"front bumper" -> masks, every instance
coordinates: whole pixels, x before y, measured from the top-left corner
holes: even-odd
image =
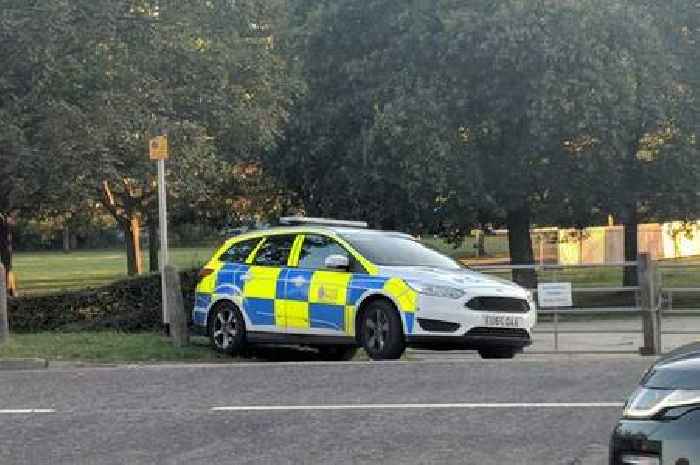
[[[511,348],[517,350],[521,350],[525,347],[531,345],[532,341],[529,333],[526,329],[510,330],[496,328],[476,327],[461,336],[419,335],[414,335],[406,337],[406,342],[409,347],[436,350],[479,350],[493,348]]]
[[[689,411],[675,420],[620,420],[613,433],[610,446],[610,465],[625,465],[621,458],[626,455],[658,457],[660,465],[700,465],[700,408]]]
[[[407,334],[406,342],[408,346],[418,348],[427,348],[435,350],[476,350],[492,348],[513,348],[517,350],[532,344],[531,331],[537,320],[536,308],[532,304],[529,311],[517,313],[498,311],[477,311],[468,307],[467,302],[475,296],[468,295],[461,299],[452,299],[419,295],[413,330]]]

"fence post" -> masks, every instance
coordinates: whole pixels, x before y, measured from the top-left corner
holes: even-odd
[[[166,293],[166,303],[167,313],[170,318],[170,333],[172,337],[173,343],[176,347],[183,347],[189,343],[188,327],[187,326],[188,322],[185,314],[180,277],[175,267],[168,265],[164,268],[165,273]]]
[[[8,313],[7,308],[7,277],[4,266],[0,263],[0,347],[9,339]]]
[[[640,290],[640,304],[642,316],[643,346],[639,348],[640,355],[656,355],[660,353],[659,341],[660,341],[657,315],[657,311],[654,281],[655,280],[654,265],[648,253],[640,253],[638,257],[637,264],[638,281]]]

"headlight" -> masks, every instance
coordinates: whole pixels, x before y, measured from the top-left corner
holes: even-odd
[[[628,454],[622,456],[622,465],[660,465],[660,459],[657,457]]]
[[[650,418],[667,409],[677,407],[700,404],[700,391],[696,390],[680,390],[652,389],[640,387],[632,396],[629,400],[624,411],[624,416],[630,418]]]
[[[431,285],[423,283],[409,281],[408,284],[412,289],[421,294],[429,296],[458,299],[465,295],[465,291],[460,289],[447,286]]]

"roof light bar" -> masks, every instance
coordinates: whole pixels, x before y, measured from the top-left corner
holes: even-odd
[[[364,229],[368,228],[367,222],[339,220],[322,218],[294,217],[284,217],[279,219],[279,223],[282,225],[291,226],[305,225],[330,226],[356,228]]]

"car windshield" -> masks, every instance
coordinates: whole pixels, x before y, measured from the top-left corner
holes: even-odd
[[[376,234],[359,234],[346,236],[346,240],[360,253],[369,260],[380,266],[421,266],[452,269],[458,269],[462,267],[456,261],[410,238]]]

